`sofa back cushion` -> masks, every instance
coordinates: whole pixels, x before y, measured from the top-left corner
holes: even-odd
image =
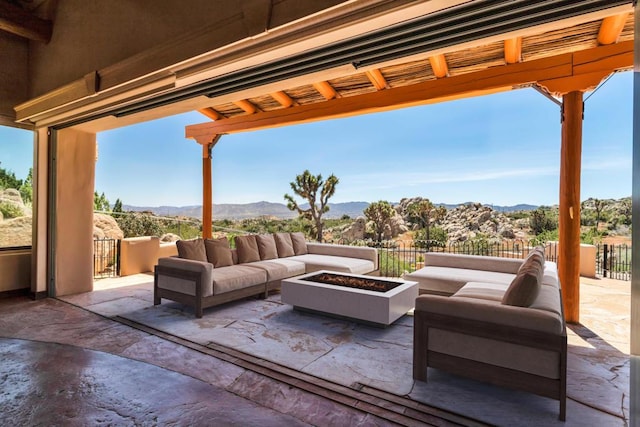
[[[282,232],[284,233],[275,233],[274,236],[275,241],[278,255],[279,258],[290,257],[295,255],[292,241],[291,234]]]
[[[223,237],[216,239],[206,239],[204,242],[207,259],[216,268],[234,265],[233,264],[232,254],[227,237]]]
[[[273,234],[268,234],[264,235],[255,235],[261,261],[262,260],[267,260],[274,259],[278,258],[278,254],[275,240]]]
[[[302,232],[289,233],[290,234],[295,255],[304,255],[308,253],[307,249],[306,240]]]
[[[524,307],[528,307],[532,305],[536,299],[540,291],[543,276],[544,262],[544,257],[540,251],[534,249],[524,261],[503,297],[501,304]]]
[[[196,239],[192,240],[177,240],[176,245],[178,252],[178,256],[181,258],[188,259],[205,262],[208,262],[203,239]]]
[[[251,262],[260,261],[260,255],[255,235],[247,235],[243,236],[236,236],[235,241],[238,257],[238,264],[247,263]]]

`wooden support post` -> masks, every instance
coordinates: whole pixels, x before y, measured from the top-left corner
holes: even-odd
[[[583,94],[579,90],[563,95],[562,131],[560,175],[559,226],[559,245],[558,272],[561,285],[564,304],[564,309],[567,322],[579,323],[580,285],[579,277],[580,265],[580,186],[582,135],[583,107]]]
[[[212,214],[212,206],[213,202],[212,195],[212,150],[222,135],[214,135],[210,143],[202,143],[203,157],[202,162],[203,180],[202,231],[202,237],[206,239],[212,237],[212,223],[213,219]]]

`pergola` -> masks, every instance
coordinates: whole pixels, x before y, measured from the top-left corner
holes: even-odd
[[[628,4],[599,13],[583,14],[571,18],[554,20],[539,26],[507,29],[476,41],[467,39],[456,42],[459,33],[443,34],[450,42],[438,47],[412,54],[367,61],[367,55],[360,53],[365,59],[324,73],[318,71],[316,80],[310,83],[304,66],[315,58],[347,55],[348,42],[302,56],[282,60],[226,78],[238,87],[225,94],[224,86],[220,90],[224,97],[211,96],[211,106],[197,110],[214,121],[186,126],[186,137],[194,139],[203,147],[203,237],[210,237],[212,232],[211,152],[222,135],[357,115],[487,94],[533,86],[560,105],[562,122],[559,203],[559,275],[562,286],[567,322],[579,322],[580,183],[583,109],[583,93],[594,89],[611,73],[632,68],[633,62],[634,16]],[[366,53],[375,51],[388,41],[389,29],[383,29],[368,35],[367,39],[354,39],[353,43]],[[255,79],[265,91],[261,96],[242,97],[242,82]],[[423,23],[425,30],[430,23],[435,28],[444,15],[436,14]],[[297,68],[307,77],[304,84],[295,85]],[[277,83],[287,77],[287,86]]]

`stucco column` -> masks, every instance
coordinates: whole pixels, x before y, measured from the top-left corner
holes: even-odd
[[[48,151],[49,147],[48,128],[42,128],[35,131],[34,144],[33,181],[32,242],[31,271],[31,295],[35,298],[46,297],[47,285],[48,247],[48,177],[49,170],[48,165],[49,154]]]
[[[56,139],[55,177],[53,184],[55,192],[55,210],[53,246],[54,250],[53,257],[55,282],[53,286],[56,296],[92,291],[93,287],[93,215],[95,179],[96,135],[71,129],[57,131]]]
[[[567,322],[575,323],[579,322],[580,287],[579,275],[580,269],[580,186],[581,164],[583,101],[582,92],[574,91],[563,95],[562,130],[560,176],[559,225],[559,245],[558,270],[563,296],[565,316]]]

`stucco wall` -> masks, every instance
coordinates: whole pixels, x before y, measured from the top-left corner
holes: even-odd
[[[29,289],[31,281],[31,250],[18,250],[12,251],[0,252],[0,292],[22,289]]]
[[[246,37],[248,31],[255,33],[255,28],[261,28],[261,23],[252,22],[253,17],[259,21],[268,15],[269,0],[164,0],[153,0],[117,1],[109,0],[57,0],[52,39],[48,44],[32,43],[29,57],[30,95],[35,97],[82,77],[88,73],[116,63],[160,44],[170,42],[177,37],[200,30],[204,27],[219,23],[221,27],[240,19],[247,24],[234,27],[238,35],[226,33],[211,40],[211,49],[215,48],[221,36],[225,38],[223,44]],[[271,18],[272,26],[282,24],[344,1],[340,0],[275,0]]]
[[[95,134],[86,133],[70,129],[65,129],[58,132],[57,141],[57,160],[56,164],[57,174],[56,189],[57,193],[56,208],[55,273],[56,280],[55,287],[57,296],[89,291],[93,289],[93,208],[95,172],[96,144]]]
[[[14,121],[15,115],[13,108],[14,106],[27,100],[28,96],[28,42],[16,36],[0,31],[0,124],[7,125]]]

